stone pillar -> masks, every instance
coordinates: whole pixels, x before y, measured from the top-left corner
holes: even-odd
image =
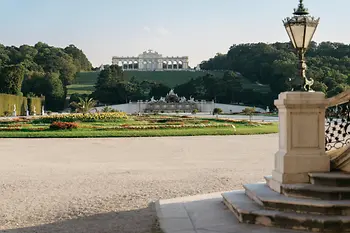
[[[281,193],[281,184],[309,183],[309,178],[308,173],[313,172],[330,172],[330,159],[325,152],[325,115],[326,101],[324,93],[320,92],[285,92],[280,94],[278,100],[275,100],[275,105],[279,111],[279,149],[275,156],[275,162],[274,169],[272,173],[272,179],[269,183],[270,188]]]

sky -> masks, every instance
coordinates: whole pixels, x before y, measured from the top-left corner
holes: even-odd
[[[83,50],[93,65],[110,64],[113,56],[136,56],[149,49],[155,50],[164,56],[189,56],[190,66],[195,66],[204,60],[208,60],[217,53],[226,53],[233,44],[261,42],[272,43],[277,41],[284,42],[289,40],[282,23],[282,19],[292,16],[293,10],[298,4],[298,0],[128,0],[0,0],[0,43],[7,46],[12,45],[19,46],[23,44],[33,45],[39,41],[46,43],[53,46],[63,47],[73,44]],[[350,8],[350,0],[304,0],[304,4],[309,10],[310,14],[321,18],[319,27],[314,37],[315,42],[327,41],[350,43],[350,33],[349,29],[350,16],[348,12]]]

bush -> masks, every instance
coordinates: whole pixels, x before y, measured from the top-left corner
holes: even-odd
[[[78,128],[78,124],[73,122],[54,122],[50,125],[50,129],[53,130],[69,130],[76,129]]]
[[[214,108],[213,111],[213,115],[217,115],[222,113],[223,112],[221,108]]]

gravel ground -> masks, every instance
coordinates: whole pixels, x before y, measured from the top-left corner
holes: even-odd
[[[30,232],[45,233],[65,232],[70,233],[131,233],[156,232],[155,221],[155,211],[149,203],[155,200],[191,195],[230,190],[240,188],[242,183],[262,181],[264,175],[270,174],[273,166],[273,160],[278,144],[278,135],[254,135],[256,136],[180,137],[145,138],[73,139],[0,139],[0,232],[19,233],[26,233]]]

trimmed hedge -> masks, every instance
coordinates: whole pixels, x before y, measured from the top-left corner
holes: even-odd
[[[7,94],[0,94],[0,116],[5,116],[5,113],[7,113],[11,116],[12,116],[14,108],[14,105],[16,105],[16,114],[19,115],[26,115],[27,102],[27,98],[26,97],[13,95]]]
[[[8,116],[12,116],[14,107],[15,104],[16,106],[16,112],[17,116],[25,116],[27,108],[30,109],[30,115],[32,115],[34,106],[36,107],[36,114],[41,116],[42,101],[44,101],[40,98],[35,97],[31,98],[27,98],[22,96],[13,95],[0,93],[0,116],[5,116],[7,112]]]
[[[29,98],[28,99],[28,109],[30,113],[30,115],[33,115],[34,111],[34,107],[35,105],[35,109],[36,115],[41,115],[42,111],[42,104],[43,100],[41,98],[35,97],[31,97]]]

